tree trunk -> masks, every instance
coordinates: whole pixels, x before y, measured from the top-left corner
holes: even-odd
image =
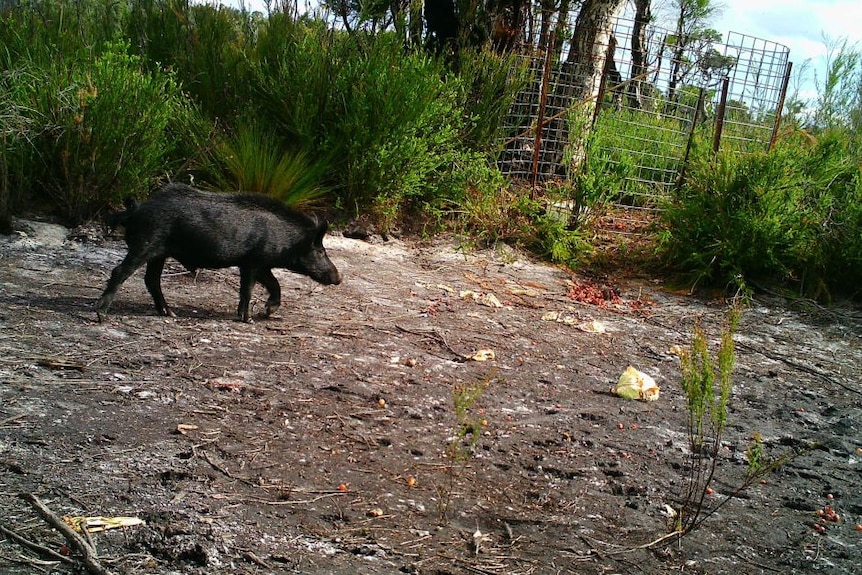
[[[505,53],[510,51],[525,39],[525,26],[526,20],[525,16],[526,4],[525,0],[496,0],[496,2],[486,2],[487,17],[491,19],[491,37],[495,51],[499,53]]]
[[[580,80],[580,94],[574,93],[575,97],[587,98],[595,96],[598,90],[601,79],[601,75],[612,33],[612,20],[617,11],[623,6],[626,0],[584,0],[576,22],[567,61],[574,69],[576,77]]]
[[[555,37],[554,45],[547,48],[554,50],[555,60],[559,58],[564,38],[568,35],[564,33],[568,28],[569,14],[571,6],[571,0],[560,0],[560,10],[558,15],[557,24],[554,35]]]
[[[671,71],[668,88],[668,105],[673,106],[676,98],[676,90],[681,78],[681,64],[687,42],[684,25],[686,17],[685,4],[681,2],[679,8],[679,13],[677,21],[675,43],[671,51],[672,56],[671,67]]]
[[[424,6],[424,14],[427,32],[426,45],[438,55],[442,54],[448,46],[453,49],[459,33],[459,21],[456,13],[454,0],[426,0]]]
[[[409,0],[409,42],[412,47],[417,48],[421,46],[421,43],[423,24],[422,16],[423,4],[422,0]]]
[[[577,18],[566,61],[562,66],[564,75],[571,78],[570,88],[556,91],[551,97],[555,107],[566,108],[574,106],[574,117],[564,115],[551,121],[547,128],[549,132],[558,134],[559,144],[555,147],[549,146],[543,155],[547,160],[557,164],[561,176],[578,169],[584,158],[585,144],[591,130],[591,121],[597,105],[597,98],[613,31],[613,18],[624,5],[626,0],[584,0]],[[571,163],[564,165],[564,148],[567,144]],[[573,119],[575,123],[571,131],[569,124]]]
[[[560,57],[564,35],[570,21],[568,10],[561,10],[555,30],[559,34],[550,32],[550,19],[544,19],[540,42],[550,52],[554,78],[550,81],[544,107],[538,102],[534,103],[531,113],[544,109],[544,117],[509,143],[503,157],[513,172],[535,171],[535,178],[539,181],[558,176],[565,177],[580,166],[584,156],[584,146],[591,129],[591,122],[613,31],[613,17],[627,0],[583,0],[576,22],[569,52],[564,63],[554,64]],[[536,61],[537,83],[544,82],[540,67]],[[561,0],[561,8],[570,6],[570,0]],[[537,138],[534,129],[541,129],[541,136]]]
[[[635,0],[636,12],[632,35],[631,54],[631,68],[630,76],[633,80],[629,85],[626,91],[628,107],[636,109],[643,109],[644,105],[643,96],[643,88],[646,79],[640,77],[646,73],[647,48],[646,35],[647,27],[652,18],[650,6],[650,0]]]

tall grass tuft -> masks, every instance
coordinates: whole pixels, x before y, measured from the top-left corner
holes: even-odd
[[[319,201],[328,190],[321,182],[330,163],[324,159],[313,163],[308,154],[303,152],[290,152],[284,149],[277,137],[269,130],[251,122],[240,126],[233,135],[226,136],[215,149],[216,164],[222,168],[216,177],[220,187],[247,193],[259,193],[278,199],[289,205],[300,207],[308,207]]]

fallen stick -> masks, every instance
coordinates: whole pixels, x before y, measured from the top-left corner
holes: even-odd
[[[4,426],[9,423],[13,422],[19,419],[26,417],[28,415],[25,413],[21,413],[16,415],[8,417],[4,419],[0,420],[0,427]]]
[[[72,548],[81,554],[83,563],[88,572],[93,575],[110,575],[112,574],[99,563],[95,549],[69,526],[65,523],[41,502],[36,496],[31,493],[23,493],[18,496],[27,501],[48,524],[62,534]]]
[[[16,532],[0,524],[0,533],[2,533],[11,540],[21,545],[46,557],[50,557],[52,560],[71,564],[75,562],[71,559],[51,549],[31,541],[25,538]]]

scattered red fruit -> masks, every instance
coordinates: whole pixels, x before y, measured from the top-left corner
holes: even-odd
[[[862,523],[857,523],[855,526],[855,531],[860,532],[862,532]]]
[[[705,491],[706,494],[709,495],[713,495],[714,493],[714,492],[713,488],[709,487],[707,487]]]
[[[342,492],[346,492],[348,488],[346,484],[343,483],[338,486],[338,491]]]
[[[618,422],[617,427],[619,430],[623,430],[625,428],[624,424]]]
[[[68,546],[64,544],[59,548],[59,552],[60,554],[65,556],[69,556],[71,552]]]
[[[567,294],[570,299],[578,302],[597,306],[605,309],[610,304],[618,305],[623,303],[620,294],[619,289],[614,287],[601,287],[591,284],[583,284],[579,282],[574,282]]]
[[[826,505],[823,509],[817,511],[818,516],[823,520],[831,522],[840,522],[840,516],[830,505]]]

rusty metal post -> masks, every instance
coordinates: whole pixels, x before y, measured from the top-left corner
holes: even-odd
[[[782,118],[783,108],[785,103],[787,91],[793,66],[793,62],[788,62],[780,91],[779,101],[777,105],[776,116],[774,125],[767,150],[768,152],[772,150],[776,142]]]
[[[726,105],[729,87],[729,79],[726,75],[722,80],[721,95],[716,117],[715,131],[713,143],[713,149],[714,155],[718,153],[723,130],[725,111],[726,113]]]
[[[675,187],[678,191],[682,186],[685,179],[685,174],[690,155],[694,135],[699,119],[701,110],[703,106],[703,101],[705,97],[705,89],[700,86],[697,104],[695,109],[690,130],[689,131],[686,147],[681,168],[676,181]]]
[[[541,148],[542,130],[544,122],[544,117],[547,95],[553,51],[553,47],[555,40],[555,35],[552,30],[550,38],[549,45],[546,51],[546,57],[543,75],[535,137],[534,146],[531,191],[531,198],[535,200],[535,188],[537,184],[538,176],[538,167]]]

